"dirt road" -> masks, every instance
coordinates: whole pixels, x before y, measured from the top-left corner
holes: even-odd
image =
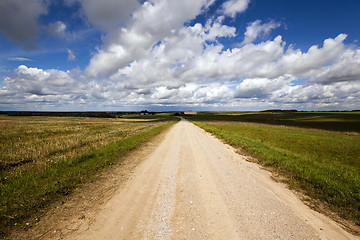
[[[79,229],[66,236],[67,239],[359,239],[343,230],[331,220],[311,210],[306,206],[289,190],[282,185],[271,180],[269,173],[261,169],[255,164],[245,161],[243,157],[237,154],[229,147],[184,119],[169,130],[164,139],[151,155],[135,168],[133,175],[101,209],[93,219],[87,219],[88,227]]]

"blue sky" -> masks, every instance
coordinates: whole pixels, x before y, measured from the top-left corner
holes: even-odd
[[[146,1],[130,0],[2,0],[0,4],[0,110],[88,111],[119,111],[147,109],[152,110],[260,110],[274,108],[309,110],[345,110],[360,109],[360,31],[360,2],[352,0],[296,0],[292,1],[278,0],[150,0]]]

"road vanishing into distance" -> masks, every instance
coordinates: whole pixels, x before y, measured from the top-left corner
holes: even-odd
[[[314,211],[305,205],[288,189],[281,183],[273,181],[270,173],[260,168],[257,164],[246,161],[244,156],[235,153],[233,149],[186,120],[182,120],[170,128],[148,157],[135,167],[129,179],[117,189],[115,194],[101,206],[95,215],[82,220],[86,227],[81,227],[62,235],[60,239],[217,239],[360,239],[343,230],[337,223],[329,218]]]

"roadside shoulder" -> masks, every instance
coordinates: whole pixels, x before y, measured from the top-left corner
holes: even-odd
[[[11,239],[59,239],[75,231],[82,229],[87,229],[96,215],[103,205],[117,193],[123,187],[127,180],[131,178],[134,170],[158,145],[172,126],[164,131],[142,146],[128,155],[124,160],[116,163],[112,166],[97,174],[92,181],[76,189],[68,196],[64,199],[53,204],[44,210],[40,219],[31,219],[29,222],[33,227],[25,231],[16,231],[12,234]]]

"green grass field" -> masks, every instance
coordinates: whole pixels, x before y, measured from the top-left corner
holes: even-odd
[[[40,210],[67,195],[76,187],[87,182],[101,170],[120,161],[130,152],[149,140],[177,121],[169,116],[154,116],[150,117],[134,116],[130,119],[59,117],[46,117],[42,116],[26,117],[0,115],[0,236],[6,236],[14,225],[27,227],[23,224],[25,219],[36,216]]]
[[[197,115],[186,117],[197,125],[223,139],[229,144],[255,157],[261,164],[269,167],[286,177],[288,182],[291,187],[304,190],[311,198],[320,200],[325,203],[332,211],[336,211],[342,217],[360,224],[360,112],[337,113],[331,112],[320,112],[308,113],[304,112],[294,113],[241,113],[228,115],[222,111],[221,114],[201,112]]]

